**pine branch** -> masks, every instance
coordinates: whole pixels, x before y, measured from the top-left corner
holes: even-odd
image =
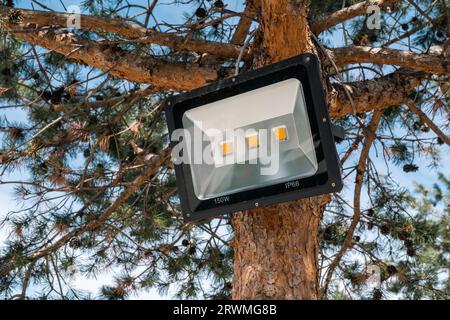
[[[335,26],[346,21],[359,16],[367,14],[367,9],[373,5],[377,5],[381,8],[385,8],[395,4],[399,0],[378,0],[374,1],[370,0],[367,0],[342,9],[335,12],[330,15],[320,19],[316,21],[311,24],[311,31],[316,34],[318,34]]]
[[[405,102],[404,102],[409,108],[412,111],[421,119],[421,121],[430,127],[437,136],[449,146],[450,146],[450,138],[443,132],[442,132],[436,124],[421,110],[417,107],[416,107],[414,103],[409,100],[405,100]]]
[[[51,29],[44,30],[22,27],[7,22],[6,26],[9,31],[15,33],[21,38],[30,43],[35,44],[65,55],[70,59],[98,68],[114,76],[130,81],[153,84],[155,87],[179,90],[190,90],[201,86],[217,78],[217,70],[213,67],[200,66],[196,64],[187,64],[171,62],[158,58],[133,54],[116,47],[112,48],[82,38],[72,34],[57,34]],[[382,106],[397,104],[402,102],[401,95],[413,89],[417,84],[418,80],[405,81],[397,77],[389,77],[385,79],[349,84],[352,89],[354,97],[362,108],[361,113]],[[332,49],[336,61],[341,64],[355,62],[395,63],[390,58],[401,60],[394,49],[373,49],[382,51],[378,55],[361,47],[348,48]],[[335,85],[338,100],[332,98],[331,113],[340,117],[346,114],[350,114],[351,110],[348,99],[344,94],[339,94],[343,86]],[[396,62],[403,65],[414,66],[423,69],[437,68],[440,64],[442,72],[442,63],[436,64],[438,57],[431,55],[426,63],[415,59],[423,57],[418,54],[408,53],[406,60]],[[382,55],[388,51],[389,55]],[[353,54],[359,52],[358,56]]]
[[[132,181],[125,191],[117,198],[111,206],[96,219],[88,223],[84,226],[78,229],[72,231],[66,234],[52,244],[36,252],[29,257],[25,259],[28,263],[33,263],[39,259],[44,257],[54,252],[66,244],[72,239],[88,231],[94,230],[100,226],[117,210],[127,201],[130,196],[134,194],[139,187],[151,178],[154,174],[169,158],[171,153],[171,149],[166,149],[158,156],[154,156],[151,160],[144,172]],[[7,265],[2,269],[0,269],[0,278],[5,276],[15,268],[14,264],[12,265]]]
[[[173,49],[201,52],[225,58],[235,58],[239,55],[241,48],[237,45],[222,43],[191,38],[186,38],[173,33],[166,33],[153,30],[149,30],[124,19],[85,15],[80,15],[81,29],[94,32],[107,33],[111,33],[124,38],[130,40],[144,44],[157,44],[167,46]],[[49,26],[67,26],[68,20],[72,15],[67,13],[51,12],[20,9],[13,9],[15,13],[21,16],[22,21],[21,25],[34,24],[40,27]],[[0,5],[0,16],[8,17],[11,8]]]
[[[252,22],[253,21],[251,17],[255,15],[255,9],[256,3],[253,3],[256,1],[247,1],[246,8],[245,8],[238,25],[235,32],[232,37],[230,42],[235,45],[241,46],[244,45],[244,42],[249,32]]]
[[[162,58],[150,56],[144,56],[129,52],[115,46],[108,46],[94,41],[90,41],[86,39],[70,33],[60,33],[53,29],[36,29],[31,27],[25,28],[8,23],[5,26],[7,30],[28,43],[40,46],[63,55],[68,59],[84,64],[92,66],[106,72],[113,76],[130,81],[141,83],[149,83],[156,87],[164,89],[185,90],[190,90],[206,84],[206,83],[217,79],[218,73],[217,67],[200,66],[199,64],[178,62],[172,62]]]
[[[434,47],[435,51],[427,53],[417,53],[387,48],[382,48],[355,46],[349,46],[340,48],[330,49],[330,53],[333,57],[334,61],[339,65],[362,63],[367,63],[383,65],[396,65],[405,68],[409,68],[432,74],[450,76],[450,57],[444,57],[442,47]]]

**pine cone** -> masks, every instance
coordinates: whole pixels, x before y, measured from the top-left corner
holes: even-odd
[[[412,172],[417,172],[419,168],[419,167],[413,164],[407,164],[403,166],[403,171],[407,173]]]
[[[207,14],[207,12],[204,8],[200,7],[196,10],[195,14],[198,18],[202,19],[206,18]]]

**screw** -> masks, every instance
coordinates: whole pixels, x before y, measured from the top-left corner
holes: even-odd
[[[185,215],[188,217],[192,216],[188,213]]]
[[[308,62],[312,59],[308,56],[308,57],[305,58],[305,61]]]
[[[333,182],[331,185],[333,188],[336,187],[336,184]]]
[[[232,78],[232,82],[235,82],[237,80],[234,78]]]
[[[328,119],[324,118],[321,120],[325,123],[328,121],[326,120]]]
[[[171,104],[170,100],[168,103],[169,107]]]
[[[257,201],[255,204],[255,207],[258,207],[259,205],[259,203]]]

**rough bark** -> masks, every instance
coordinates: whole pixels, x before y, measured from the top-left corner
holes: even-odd
[[[242,46],[243,45],[251,26],[253,20],[252,18],[255,14],[255,5],[252,0],[248,0],[245,9],[238,24],[231,40],[231,44]]]
[[[317,197],[262,209],[252,210],[248,212],[236,213],[233,219],[235,237],[232,244],[235,250],[234,262],[233,299],[316,299],[318,291],[317,238],[320,220],[327,198]]]
[[[16,36],[32,44],[38,45],[63,55],[68,59],[97,68],[116,77],[139,83],[147,83],[152,84],[156,87],[164,89],[185,90],[191,90],[206,84],[208,82],[216,80],[218,75],[217,68],[210,66],[204,66],[194,63],[173,62],[162,58],[145,55],[134,54],[123,50],[115,46],[109,46],[96,42],[90,41],[71,33],[65,33],[49,28],[43,30],[28,26],[27,28],[23,28],[20,33],[15,33]],[[5,24],[8,31],[14,32],[15,25]]]
[[[233,218],[235,237],[232,244],[235,250],[235,275],[233,281],[233,299],[316,299],[318,294],[317,242],[320,217],[330,196],[323,196],[236,214]],[[179,90],[190,90],[217,79],[216,67],[174,62],[150,56],[127,52],[116,47],[90,41],[72,34],[58,33],[50,26],[44,30],[28,24],[61,24],[67,17],[52,13],[34,15],[27,11],[23,15],[24,21],[16,24],[8,23],[4,25],[8,31],[32,44],[41,46],[64,55],[69,59],[98,68],[112,75],[126,80],[151,84],[155,87]],[[256,54],[254,66],[264,66],[314,49],[311,41],[307,18],[308,14],[309,0],[258,0],[258,12],[261,24],[259,48],[253,48]],[[403,103],[407,93],[419,85],[425,73],[401,69],[389,75],[373,80],[344,84],[333,84],[329,104],[330,113],[335,119],[353,113],[352,101],[357,113],[383,109],[392,105]],[[125,21],[85,17],[84,25],[87,30],[98,32],[115,32],[125,38],[150,43],[156,43],[186,50],[200,51],[227,57],[235,57],[239,47],[181,38],[175,35],[150,33]],[[395,56],[396,52],[381,51],[376,53],[363,49],[341,48],[334,52],[338,64],[368,62],[406,66],[427,72],[443,73],[443,65],[436,67],[431,59],[424,55],[417,61],[418,54],[409,53],[405,56],[387,58],[386,52]],[[336,15],[333,23],[349,18],[351,9]],[[352,16],[364,11],[359,7],[353,7]],[[243,20],[241,30],[248,30],[248,21]],[[352,99],[343,90],[344,85],[350,91]]]
[[[406,68],[412,68],[416,70],[438,75],[450,75],[450,57],[445,58],[442,47],[433,47],[434,51],[426,54],[418,53],[387,48],[378,48],[362,46],[348,46],[340,48],[330,49],[330,53],[337,65],[343,66],[341,65],[360,63],[367,63],[383,65],[397,65]]]
[[[263,60],[258,59],[258,64],[263,65],[277,62],[305,52],[312,51],[313,47],[311,40],[307,17],[308,17],[309,0],[282,0],[278,1],[270,0],[261,0],[261,15],[260,19],[263,42],[262,41],[263,49],[261,53]]]
[[[426,74],[412,70],[406,69],[400,69],[397,71],[377,79],[334,85],[329,103],[329,109],[331,117],[338,119],[348,115],[353,114],[353,110],[351,101],[345,91],[344,86],[350,93],[357,113],[365,113],[374,110],[378,110],[387,108],[393,105],[398,105],[403,103],[406,96],[416,88],[425,78]]]
[[[234,262],[233,299],[316,299],[318,295],[318,273],[317,256],[318,232],[321,215],[329,196],[306,199],[285,204],[238,213],[233,216],[234,237],[232,244],[235,251]],[[262,41],[260,50],[261,54],[255,62],[260,65],[270,64],[305,52],[313,50],[307,20],[307,13],[309,6],[309,1],[305,0],[296,1],[282,0],[261,0]]]

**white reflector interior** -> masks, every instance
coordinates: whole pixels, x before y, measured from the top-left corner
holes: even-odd
[[[190,168],[192,176],[195,194],[199,199],[204,200],[235,193],[307,177],[314,175],[317,171],[318,166],[301,82],[297,79],[290,79],[189,110],[183,116],[183,126],[191,134],[193,144],[187,150],[191,163]],[[263,148],[267,145],[267,151],[261,154],[254,149],[246,150],[245,143],[239,143],[238,138],[242,136],[244,142],[246,136],[236,132],[243,130],[247,132],[267,132],[267,140],[262,136],[258,142],[258,148]],[[194,152],[203,151],[211,147],[214,163],[193,163]],[[274,131],[282,127],[288,138],[279,142],[279,148],[270,147],[275,139]],[[194,131],[204,133],[206,137],[204,141],[194,138]],[[272,174],[262,174],[262,168],[271,168],[279,168]],[[223,133],[223,139],[217,134],[212,135],[212,131]],[[224,155],[223,142],[230,143],[226,145],[227,151]],[[201,144],[201,148],[195,147],[195,143]],[[234,149],[228,153],[230,147]]]

